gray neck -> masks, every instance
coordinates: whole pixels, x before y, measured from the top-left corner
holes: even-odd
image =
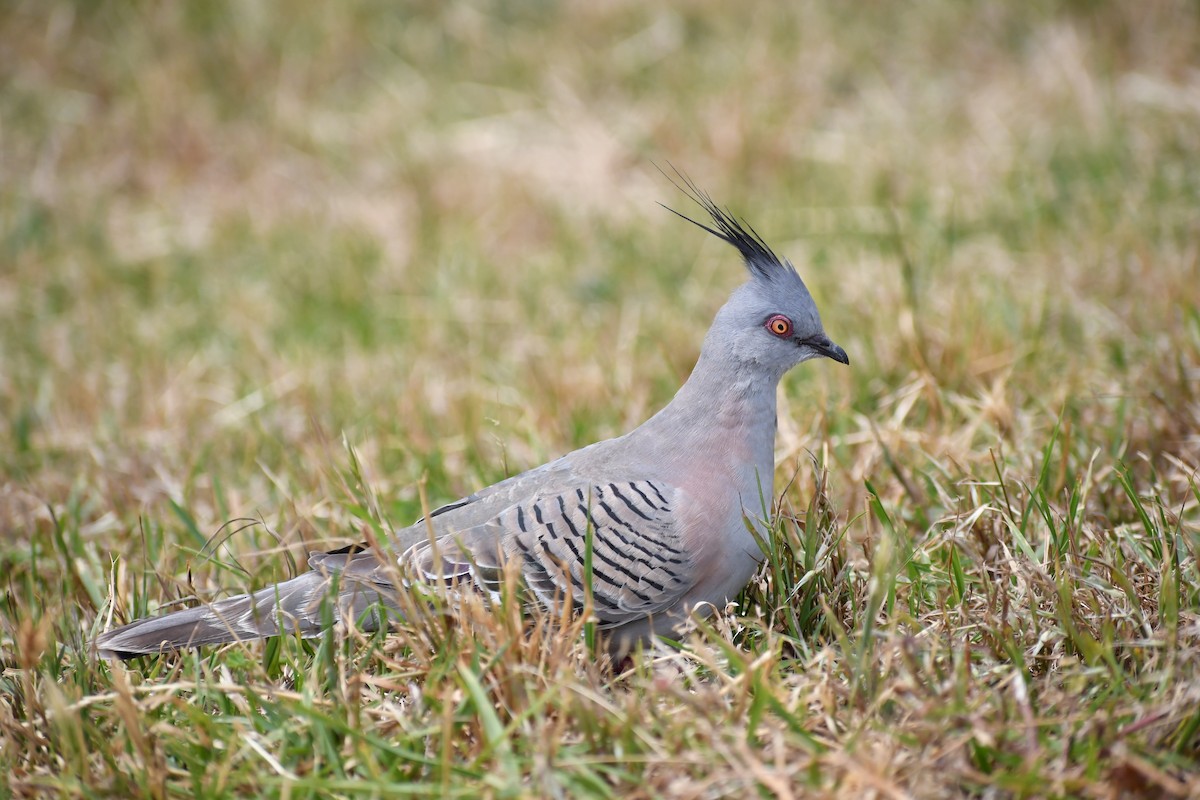
[[[631,438],[648,437],[648,441],[670,443],[669,450],[674,457],[694,465],[700,459],[706,459],[713,465],[728,469],[750,465],[768,491],[773,473],[776,420],[776,389],[781,376],[765,369],[761,365],[736,361],[726,347],[709,336],[690,377],[667,406],[631,434]],[[742,474],[742,480],[755,478]]]

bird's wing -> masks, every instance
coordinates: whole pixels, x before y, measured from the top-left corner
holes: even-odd
[[[472,581],[481,591],[496,592],[507,564],[515,559],[521,578],[542,604],[551,607],[569,597],[577,607],[584,604],[590,591],[593,610],[602,628],[617,627],[673,607],[694,583],[693,559],[684,544],[677,508],[683,504],[682,492],[657,479],[617,482],[581,481],[513,502],[487,521],[461,530],[437,530],[437,519],[432,520],[435,536],[413,545],[401,559],[419,577],[428,581]]]

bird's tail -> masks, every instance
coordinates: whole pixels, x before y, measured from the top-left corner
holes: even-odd
[[[142,655],[205,645],[254,640],[287,633],[308,637],[318,635],[326,628],[345,619],[354,619],[361,629],[374,630],[382,623],[378,609],[380,602],[394,608],[394,601],[376,590],[384,587],[351,579],[342,580],[335,595],[331,588],[341,570],[316,569],[253,593],[133,622],[103,634],[94,641],[101,657],[127,659]],[[313,558],[329,558],[330,554],[321,554]]]

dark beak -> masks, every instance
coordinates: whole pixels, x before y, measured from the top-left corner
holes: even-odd
[[[849,359],[844,349],[833,342],[827,337],[822,335],[803,340],[801,342],[824,356],[843,364],[849,365]]]

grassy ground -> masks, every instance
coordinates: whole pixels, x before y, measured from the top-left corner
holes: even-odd
[[[1200,21],[1195,3],[726,4],[714,0],[657,11],[641,3],[8,3],[0,20],[0,751],[1,796],[1055,797],[1200,796],[1200,749]],[[652,167],[677,164],[797,263],[854,367],[809,363],[784,380],[778,445],[780,516],[769,569],[683,653],[648,654],[616,678],[588,650],[578,623],[521,622],[513,607],[413,621],[388,637],[277,642],[133,662],[129,671],[94,660],[86,643],[103,628],[189,598],[213,599],[291,574],[308,550],[339,546],[419,517],[422,492],[435,504],[640,422],[687,376],[710,316],[741,278],[735,254],[657,207],[687,203]]]

